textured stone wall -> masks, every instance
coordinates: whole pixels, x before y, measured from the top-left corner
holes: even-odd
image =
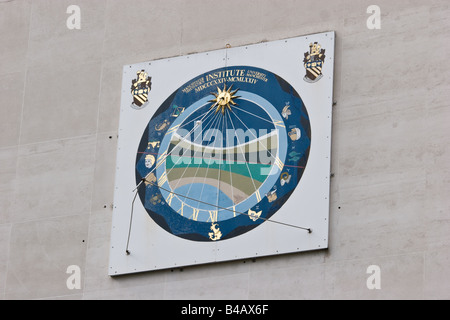
[[[445,0],[416,1],[272,0],[94,0],[13,0],[0,3],[0,299],[344,299],[395,299],[450,298],[450,151],[448,145],[450,114],[449,65],[447,61],[450,48],[450,3]],[[115,278],[107,277],[122,73],[122,65],[198,52],[286,38],[331,30],[336,31],[335,98],[338,104],[334,107],[329,250],[162,271]],[[369,29],[367,7],[374,4],[381,9],[381,29]],[[372,265],[380,266],[381,289],[369,290],[367,268]],[[73,265],[80,267],[80,289],[69,290],[67,268]],[[80,7],[81,29],[67,28],[70,4]]]

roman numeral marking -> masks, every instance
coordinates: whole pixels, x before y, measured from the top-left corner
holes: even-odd
[[[166,198],[166,202],[170,205],[171,205],[172,201],[175,196],[175,195],[174,193],[170,193],[167,199]]]
[[[167,157],[167,151],[163,153],[163,155],[162,153],[158,159],[156,167],[157,168],[162,165],[165,161]]]
[[[255,193],[255,195],[257,199],[258,202],[262,201],[261,200],[261,196],[259,191],[258,189]]]
[[[212,210],[214,211],[209,211],[210,218],[209,216],[208,223],[210,220],[213,224],[214,223],[218,221],[218,211],[216,210]]]
[[[184,216],[184,207],[185,205],[183,201],[182,204],[181,209],[176,213],[178,213],[182,216]]]
[[[275,165],[281,170],[283,169],[284,165],[282,161],[277,157],[276,157],[275,161]]]
[[[201,210],[197,209],[193,209],[193,213],[190,218],[192,220],[197,221],[198,219],[199,211]]]
[[[166,183],[168,179],[167,176],[167,172],[163,172],[165,173],[159,178],[158,182],[158,186],[161,187]]]
[[[175,126],[168,130],[166,134],[167,135],[171,134],[177,131],[180,126],[181,125],[176,125],[178,126]]]
[[[280,120],[276,121],[273,122],[275,126],[276,126],[280,127],[285,128],[284,121]]]

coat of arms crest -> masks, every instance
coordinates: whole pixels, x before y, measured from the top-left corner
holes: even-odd
[[[317,43],[319,42],[315,42],[310,44],[310,52],[305,52],[304,57],[303,63],[304,61],[304,66],[306,70],[306,74],[304,80],[309,83],[314,83],[318,81],[323,77],[322,70],[325,60],[325,51],[327,50],[321,48],[320,44]]]
[[[146,70],[142,70],[137,73],[137,79],[133,80],[131,88],[131,93],[133,97],[133,102],[131,106],[136,109],[143,109],[147,105],[148,101],[148,96],[151,90],[151,79],[145,71]]]

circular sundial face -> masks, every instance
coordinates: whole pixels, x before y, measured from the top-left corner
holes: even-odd
[[[267,222],[285,203],[299,184],[308,160],[311,137],[309,117],[301,98],[291,85],[275,74],[259,68],[244,66],[238,66],[218,69],[202,74],[188,82],[173,93],[159,108],[149,122],[142,136],[136,158],[136,184],[144,180],[144,186],[138,189],[140,200],[151,218],[162,228],[175,236],[194,241],[221,241],[239,236]]]

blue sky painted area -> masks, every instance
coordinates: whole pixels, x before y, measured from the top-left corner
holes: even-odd
[[[234,204],[230,198],[226,196],[223,192],[216,187],[207,184],[197,183],[193,183],[177,188],[174,192],[181,195],[188,195],[190,199],[184,198],[182,199],[185,204],[198,209],[203,210],[217,210],[217,207],[209,205],[207,204],[216,204],[221,206],[225,208],[233,206]],[[192,200],[196,199],[200,201]]]

